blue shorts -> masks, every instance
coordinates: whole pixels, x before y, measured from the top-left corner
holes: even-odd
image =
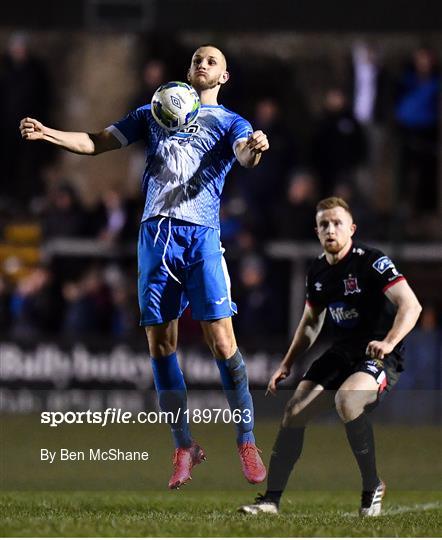
[[[229,317],[237,313],[236,305],[231,301],[230,281],[223,253],[218,230],[173,218],[159,216],[141,223],[138,245],[138,295],[141,314],[140,325],[147,326],[160,324],[180,317],[185,309],[190,303],[193,319],[198,320],[213,320]]]

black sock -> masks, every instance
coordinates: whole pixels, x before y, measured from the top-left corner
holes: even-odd
[[[363,486],[363,491],[370,491],[375,489],[379,482],[376,468],[375,449],[373,431],[371,423],[364,412],[359,417],[345,424],[346,431],[348,440],[359,467],[361,473]]]
[[[270,499],[278,505],[282,494],[286,486],[292,470],[302,451],[305,427],[281,427],[278,433],[272,452],[269,466],[267,490],[265,494],[266,498]]]

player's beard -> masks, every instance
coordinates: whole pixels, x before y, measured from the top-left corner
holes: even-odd
[[[326,252],[331,254],[334,255],[338,253],[343,249],[344,249],[346,244],[344,243],[340,243],[337,239],[333,239],[334,241],[330,243],[325,240],[323,244],[323,247]]]
[[[211,78],[207,77],[199,77],[195,74],[191,79],[191,83],[194,88],[198,91],[202,91],[212,89],[219,85],[219,76],[215,76]]]

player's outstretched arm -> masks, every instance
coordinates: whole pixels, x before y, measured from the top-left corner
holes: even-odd
[[[238,143],[235,149],[236,156],[239,162],[243,167],[250,168],[255,167],[260,161],[262,153],[269,149],[269,143],[266,134],[259,130],[252,133],[247,141],[243,141]]]
[[[274,395],[276,392],[278,383],[287,378],[296,359],[310,348],[316,340],[322,328],[325,318],[325,310],[316,307],[306,303],[302,317],[296,331],[289,349],[279,367],[272,376],[268,385],[266,395],[270,393]]]
[[[95,134],[91,134],[84,132],[70,132],[55,130],[44,125],[36,119],[27,117],[21,120],[19,128],[23,139],[30,141],[41,140],[54,144],[74,153],[88,155],[96,155],[108,151],[120,148],[122,144],[108,131],[104,130]]]
[[[385,355],[391,354],[394,348],[414,327],[422,310],[421,306],[412,289],[405,280],[401,280],[386,290],[385,294],[390,301],[398,308],[392,327],[383,341],[371,341],[367,347],[366,354],[372,358],[383,359]]]

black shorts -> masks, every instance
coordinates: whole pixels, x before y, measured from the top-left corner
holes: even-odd
[[[369,358],[365,353],[365,343],[364,346],[353,347],[339,346],[333,346],[314,362],[302,378],[304,380],[311,380],[321,385],[327,390],[338,390],[348,377],[357,372],[363,372],[372,376],[379,383],[378,398],[386,391],[389,392],[397,382],[401,373],[403,360],[400,352],[394,351],[388,355],[382,360]]]

